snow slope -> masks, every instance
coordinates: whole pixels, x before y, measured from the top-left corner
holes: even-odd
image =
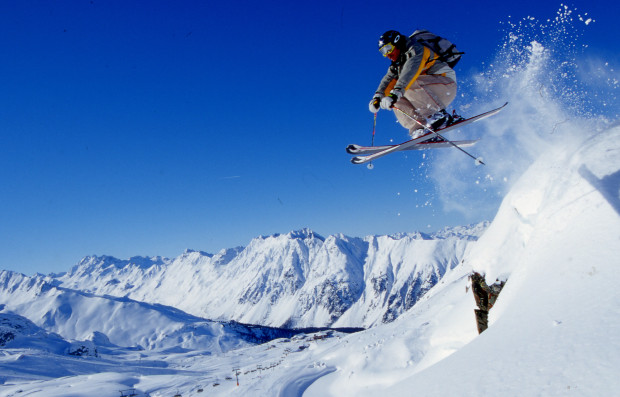
[[[426,396],[535,395],[615,395],[620,385],[617,375],[620,364],[620,275],[617,268],[620,255],[620,127],[616,126],[584,141],[551,149],[532,165],[506,196],[496,217],[486,232],[465,256],[465,265],[448,276],[406,315],[376,331],[375,345],[368,333],[352,335],[348,339],[365,345],[339,349],[324,356],[327,364],[339,369],[310,385],[304,396],[353,395],[373,396],[380,392],[395,396],[422,395]],[[468,267],[486,274],[487,283],[499,279],[508,280],[490,314],[490,328],[480,336],[476,336],[471,291],[466,293]]]

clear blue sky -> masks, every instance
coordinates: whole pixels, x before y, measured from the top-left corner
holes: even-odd
[[[0,87],[0,269],[16,270],[27,274],[66,271],[83,256],[107,254],[123,258],[136,255],[175,257],[187,247],[210,252],[247,243],[253,237],[308,227],[324,235],[340,233],[355,236],[435,229],[482,220],[443,208],[431,182],[415,171],[424,160],[421,154],[395,155],[377,162],[373,171],[351,164],[343,148],[350,143],[369,144],[373,119],[366,106],[388,64],[375,49],[378,37],[384,30],[425,28],[451,38],[467,54],[457,69],[461,82],[491,59],[503,39],[500,22],[531,16],[551,19],[561,4],[547,1],[450,1],[435,10],[418,2],[298,1],[41,1],[0,1]],[[583,39],[590,44],[590,50],[618,64],[618,3],[606,0],[566,2],[597,21],[588,26]],[[380,113],[376,144],[404,140],[405,132],[393,123],[393,115]],[[491,217],[496,209],[491,203],[486,214]]]

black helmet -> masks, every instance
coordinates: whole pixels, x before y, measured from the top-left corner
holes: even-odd
[[[387,44],[390,44],[397,48],[402,50],[406,44],[406,37],[401,34],[397,31],[393,30],[390,30],[382,34],[378,42],[379,50]]]

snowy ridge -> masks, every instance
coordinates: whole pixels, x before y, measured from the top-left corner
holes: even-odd
[[[26,318],[12,313],[0,313],[0,348],[9,348],[16,346],[42,350],[58,354],[64,354],[69,347],[69,343],[56,334],[52,334],[37,326],[32,322]]]
[[[94,346],[106,346],[129,347],[141,350],[206,350],[212,354],[224,352],[279,337],[295,335],[295,332],[228,322],[218,322],[210,321],[187,314],[175,308],[134,301],[125,297],[101,296],[51,285],[39,277],[30,278],[14,272],[2,271],[0,275],[0,301],[6,302],[0,306],[0,325],[13,324],[10,328],[0,328],[0,341],[4,340],[6,345],[19,336],[27,337],[44,346],[52,342],[63,345],[68,341],[92,341]],[[54,353],[61,354],[61,350],[54,349]],[[24,346],[23,340],[19,345]]]
[[[218,320],[292,328],[315,327],[367,327],[391,321],[410,308],[451,268],[459,263],[468,245],[477,239],[487,225],[480,224],[467,227],[449,228],[433,234],[416,233],[358,238],[336,235],[325,238],[308,229],[255,238],[247,246],[224,250],[214,255],[190,250],[174,259],[138,257],[123,261],[110,257],[86,257],[68,273],[47,280],[54,285],[101,295],[125,296],[135,300],[172,306],[197,316]]]

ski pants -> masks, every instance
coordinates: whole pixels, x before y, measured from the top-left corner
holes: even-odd
[[[421,75],[405,92],[403,96],[394,105],[423,124],[425,124],[427,118],[450,105],[456,96],[457,86],[456,82],[450,78],[440,75]],[[399,112],[395,111],[396,116],[400,124],[411,131],[421,128],[419,124],[405,116]]]

